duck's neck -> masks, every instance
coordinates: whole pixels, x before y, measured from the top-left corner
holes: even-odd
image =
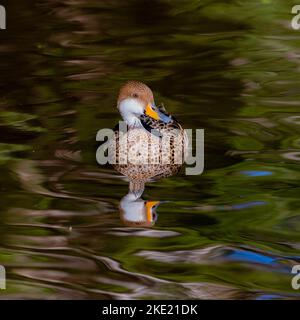
[[[126,123],[129,127],[130,128],[138,128],[142,127],[142,125],[140,119],[134,115],[130,115],[126,117],[123,116],[123,118]]]
[[[140,122],[139,115],[143,113],[143,107],[141,103],[138,100],[129,98],[122,101],[119,105],[119,110],[121,115],[123,119],[129,127],[133,128],[137,128],[142,127],[141,120]]]

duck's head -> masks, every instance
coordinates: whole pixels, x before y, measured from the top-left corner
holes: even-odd
[[[120,202],[120,213],[121,219],[126,226],[137,227],[153,227],[156,221],[157,217],[156,209],[160,203],[159,201],[145,201],[141,198],[137,198],[134,193],[128,193]]]
[[[140,116],[145,115],[156,120],[160,120],[166,123],[171,122],[171,117],[162,112],[155,106],[153,94],[151,90],[148,86],[141,82],[135,81],[127,81],[120,89],[118,100],[118,108],[121,115],[128,126],[133,127],[141,127]]]

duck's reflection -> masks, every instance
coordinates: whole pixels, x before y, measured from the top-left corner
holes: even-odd
[[[158,216],[156,210],[160,203],[159,201],[147,201],[142,199],[139,194],[130,191],[128,194],[121,199],[119,209],[120,207],[120,214],[121,220],[124,225],[132,227],[153,227],[156,221]]]

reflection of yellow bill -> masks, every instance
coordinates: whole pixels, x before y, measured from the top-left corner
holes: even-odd
[[[152,214],[152,210],[155,205],[159,204],[159,201],[148,201],[146,204],[146,217],[148,222],[152,222],[153,218]]]

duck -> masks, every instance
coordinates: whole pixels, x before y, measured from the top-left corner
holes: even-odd
[[[177,174],[180,170],[183,164],[188,144],[187,136],[183,128],[180,124],[173,116],[168,113],[164,107],[157,107],[154,101],[154,96],[152,90],[145,84],[139,81],[128,81],[120,87],[117,103],[117,108],[123,120],[115,127],[113,137],[110,142],[111,154],[110,160],[115,170],[129,178],[129,190],[140,196],[146,183],[152,180],[157,180]]]

